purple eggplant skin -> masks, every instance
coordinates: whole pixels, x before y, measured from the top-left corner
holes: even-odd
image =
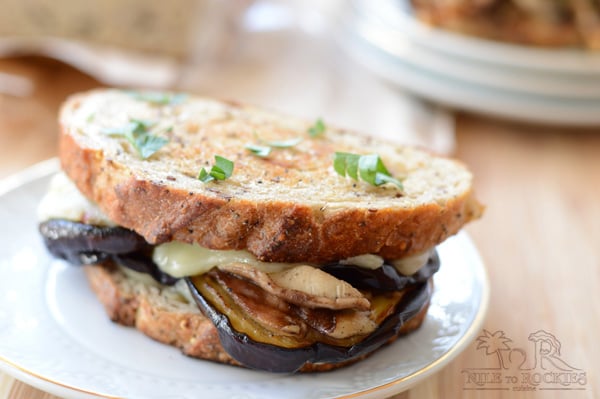
[[[106,259],[112,254],[118,254],[129,253],[149,248],[149,244],[138,234],[122,227],[102,227],[71,221],[59,219],[53,219],[40,223],[39,230],[48,249],[55,256],[77,264],[91,264]],[[80,256],[77,254],[88,254],[95,255],[88,259],[84,256]]]
[[[228,318],[215,309],[199,292],[189,277],[185,279],[194,299],[203,313],[211,320],[217,329],[222,346],[230,356],[246,367],[253,369],[279,373],[295,373],[307,363],[337,363],[346,361],[369,354],[388,342],[393,337],[397,335],[399,330],[405,322],[416,315],[429,301],[432,291],[432,286],[428,282],[420,283],[411,288],[411,291],[406,293],[396,307],[394,313],[387,317],[377,329],[362,341],[349,347],[336,346],[317,342],[309,346],[294,349],[284,348],[255,341],[248,336],[235,330],[231,325]]]
[[[107,227],[97,226],[71,221],[59,219],[53,219],[39,224],[39,230],[48,249],[53,255],[75,265],[84,265],[95,264],[110,260],[136,271],[148,274],[161,284],[174,285],[177,279],[161,271],[152,260],[151,254],[152,246],[146,242],[143,238],[133,231],[120,227]]]
[[[368,269],[353,265],[331,264],[326,265],[321,269],[337,278],[347,282],[357,289],[384,291],[399,291],[410,285],[426,282],[433,274],[439,270],[440,264],[439,258],[437,251],[433,251],[426,264],[422,267],[414,274],[410,276],[401,275],[392,265],[385,264],[376,269]]]

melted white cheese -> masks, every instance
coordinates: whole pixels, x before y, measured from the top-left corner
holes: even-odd
[[[398,270],[398,272],[406,276],[409,276],[415,273],[422,267],[425,265],[431,254],[431,249],[422,253],[399,259],[388,262]],[[340,261],[341,264],[358,266],[363,268],[372,269],[376,269],[382,266],[385,262],[383,258],[377,255],[371,254],[364,254]]]
[[[376,269],[380,267],[384,264],[384,259],[378,255],[370,254],[366,254],[353,257],[340,261],[341,264],[358,266],[363,268],[372,269]]]
[[[236,263],[248,264],[266,273],[272,273],[284,271],[305,264],[299,263],[286,263],[264,262],[257,260],[255,256],[246,250],[214,250],[195,245],[174,241],[156,246],[153,253],[153,260],[162,271],[174,277],[182,277],[202,274],[209,271],[212,267]],[[427,262],[430,252],[426,251],[424,253],[391,262],[401,274],[409,276],[413,274]],[[384,263],[383,257],[371,254],[367,254],[343,260],[339,263],[354,265],[370,269],[376,269]]]
[[[431,250],[424,251],[425,252],[408,257],[396,260],[390,262],[396,269],[400,273],[406,276],[414,275],[418,270],[426,264],[431,254]]]
[[[284,263],[262,262],[249,252],[244,250],[214,250],[202,247],[195,244],[188,244],[174,241],[156,246],[153,253],[153,260],[162,271],[169,274],[174,277],[180,277],[196,275],[204,273],[210,270],[213,266],[235,263],[243,263],[251,265],[262,271],[269,273],[282,271],[299,265],[295,263]]]
[[[55,175],[51,180],[48,191],[39,204],[37,211],[38,220],[42,222],[52,219],[63,219],[97,225],[106,226],[115,226],[115,224],[100,210],[98,206],[81,194],[75,185],[65,174],[61,172]]]

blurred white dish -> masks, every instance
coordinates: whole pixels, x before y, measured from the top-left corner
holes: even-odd
[[[435,28],[420,22],[413,14],[409,0],[380,0],[375,2],[361,0],[353,2],[357,9],[367,17],[377,19],[387,27],[407,35],[415,42],[427,46],[440,52],[501,66],[584,75],[600,75],[600,54],[580,49],[553,49],[518,45],[488,40],[476,37],[464,35],[445,30]]]
[[[428,27],[415,20],[405,8],[407,1],[391,1],[372,2],[354,0],[341,20],[340,41],[355,59],[389,81],[429,99],[457,108],[508,118],[532,122],[585,126],[600,125],[600,59],[597,55],[575,50],[543,50],[499,43],[463,36]],[[546,60],[537,70],[537,61],[525,67],[524,58],[539,59],[537,54],[543,54]],[[563,71],[559,66],[564,64],[568,66]],[[514,64],[510,62],[514,59],[519,61]],[[446,45],[440,44],[448,38]],[[548,68],[542,65],[553,64]]]
[[[562,74],[554,71],[542,71],[520,68],[513,68],[472,59],[465,59],[421,44],[401,32],[391,32],[380,26],[368,25],[358,22],[355,28],[355,33],[366,42],[383,51],[386,55],[419,68],[451,79],[462,80],[493,90],[505,91],[520,94],[554,97],[567,100],[592,100],[596,101],[600,99],[600,75],[596,77],[589,75]]]

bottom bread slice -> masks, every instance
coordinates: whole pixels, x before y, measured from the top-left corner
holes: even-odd
[[[226,352],[220,342],[217,330],[211,321],[203,315],[195,303],[189,301],[175,287],[147,284],[142,281],[130,278],[116,266],[108,264],[84,266],[85,274],[92,289],[103,305],[110,319],[119,324],[134,327],[155,340],[179,348],[185,355],[215,362],[242,366]],[[426,315],[429,302],[427,302],[420,312],[404,324],[399,330],[399,334],[388,341],[389,344],[400,336],[415,330],[420,327]],[[332,370],[356,362],[367,355],[338,363],[306,363],[299,371],[304,372]]]

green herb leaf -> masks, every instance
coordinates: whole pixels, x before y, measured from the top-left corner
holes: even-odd
[[[137,100],[141,101],[145,101],[157,105],[177,105],[182,103],[188,98],[187,94],[181,93],[170,93],[154,91],[145,91],[141,92],[135,91],[129,91],[128,94]]]
[[[388,183],[392,183],[401,189],[403,188],[401,181],[391,176],[378,154],[361,155],[343,152],[336,152],[334,156],[333,165],[335,172],[344,177],[348,176],[355,180],[359,180],[359,176],[364,181],[372,185],[377,186]]]
[[[349,158],[354,157],[358,159],[358,155],[342,152],[336,152],[334,155],[333,165],[336,172],[341,176],[346,177],[347,171],[347,166]]]
[[[134,132],[139,133],[145,133],[155,125],[155,122],[150,120],[142,119],[137,119],[133,118],[135,119],[130,119],[130,122],[133,128]]]
[[[143,159],[147,159],[159,150],[168,143],[168,140],[165,138],[148,134],[142,134],[135,139],[135,145],[140,155]]]
[[[324,122],[321,118],[319,118],[315,121],[314,125],[309,128],[307,132],[310,136],[314,138],[319,136],[323,134],[326,130],[326,126]]]
[[[380,173],[376,173],[375,180],[375,185],[379,185],[387,183],[390,183],[395,185],[401,189],[403,189],[403,185],[401,181],[390,176]]]
[[[142,159],[147,159],[168,143],[167,139],[159,136],[153,135],[149,131],[156,123],[152,121],[139,119],[131,119],[125,126],[112,128],[107,128],[103,129],[103,133],[114,136],[122,136],[127,140],[138,153]]]
[[[300,143],[302,140],[301,136],[296,138],[293,138],[288,140],[278,141],[269,141],[265,142],[265,144],[271,147],[278,148],[288,148],[293,147]]]
[[[234,168],[234,162],[227,159],[218,155],[215,155],[215,165],[212,166],[210,172],[207,172],[205,168],[202,168],[197,178],[204,183],[206,183],[216,179],[217,180],[224,180],[228,178],[232,175]]]
[[[375,176],[377,173],[381,173],[389,175],[389,173],[383,164],[378,155],[374,154],[366,155],[360,156],[358,163],[358,168],[361,179],[367,182],[372,185],[376,185],[375,182]]]
[[[261,144],[249,144],[244,147],[255,155],[261,157],[268,157],[270,154],[273,148],[281,149],[293,147],[301,142],[303,138],[299,137],[280,141],[265,141],[260,139],[256,133],[254,133],[257,140]]]
[[[268,146],[257,145],[253,144],[249,144],[244,147],[255,155],[263,158],[268,156],[271,152],[272,148]]]
[[[355,154],[348,154],[346,161],[347,174],[354,180],[358,180],[358,170],[359,166],[360,156]]]
[[[231,161],[223,157],[216,155],[215,157],[216,165],[215,165],[219,170],[219,171],[223,172],[225,178],[228,178],[232,175],[234,167],[234,162]]]
[[[198,179],[203,182],[206,183],[210,181],[214,180],[214,177],[208,174],[210,173],[206,172],[205,168],[202,168],[198,176]]]

